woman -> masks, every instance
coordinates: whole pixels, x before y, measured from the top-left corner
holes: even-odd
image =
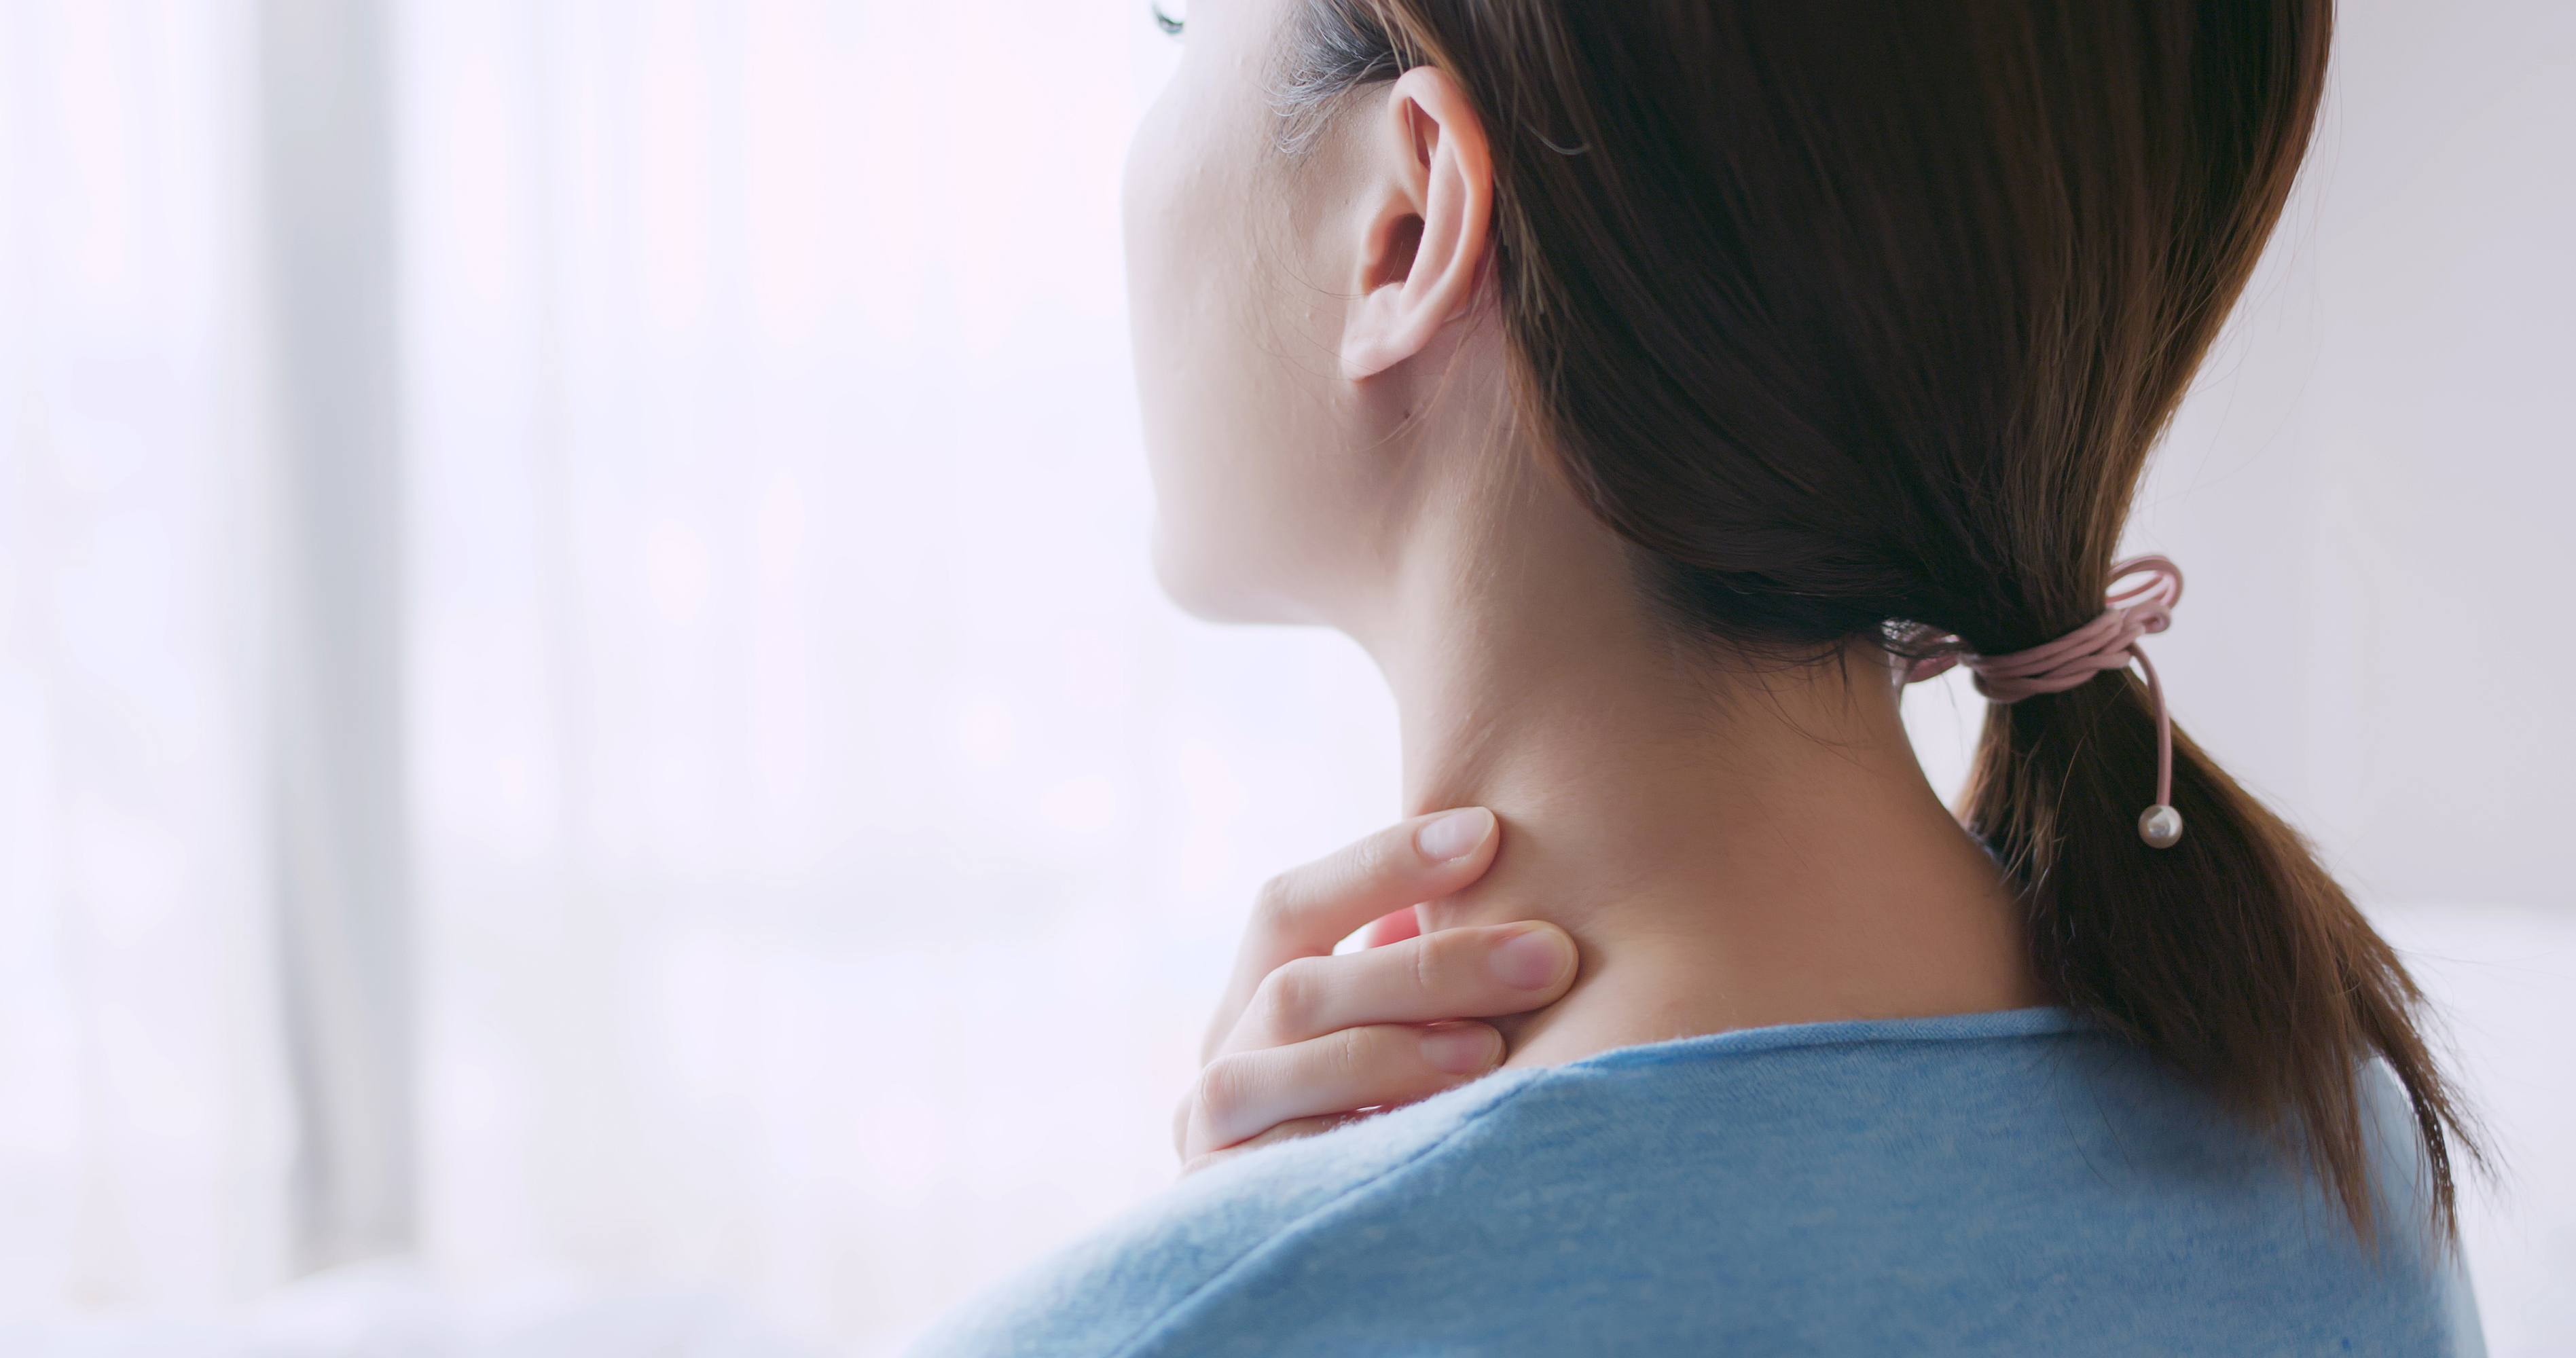
[[[1167,590],[1204,617],[1334,625],[1372,652],[1400,701],[1409,823],[1273,884],[1180,1127],[1185,1158],[1212,1168],[953,1320],[929,1353],[2471,1353],[2482,1347],[2450,1243],[2459,1106],[2419,1032],[2415,986],[2300,840],[2169,724],[2140,640],[2171,621],[2182,578],[2161,558],[2113,563],[2139,470],[2276,222],[2315,118],[2329,0],[1967,0],[1934,6],[1739,0],[1203,0],[1188,14],[1187,59],[1132,150],[1127,207],[1136,340]],[[1902,684],[1961,662],[1993,702],[1972,784],[1954,818],[1916,767],[1898,715]],[[1420,901],[1382,927],[1383,948],[1327,957],[1342,932]]]

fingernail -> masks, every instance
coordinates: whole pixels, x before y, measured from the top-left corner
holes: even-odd
[[[1568,944],[1555,930],[1541,927],[1527,930],[1497,945],[1488,957],[1491,975],[1505,984],[1524,989],[1542,989],[1554,982],[1562,972],[1568,959]]]
[[[1429,1029],[1422,1036],[1422,1054],[1427,1064],[1444,1073],[1465,1074],[1481,1071],[1491,1065],[1498,1056],[1499,1034],[1481,1025],[1460,1025]]]
[[[1480,847],[1491,834],[1494,826],[1494,817],[1490,810],[1479,807],[1452,811],[1428,822],[1418,829],[1416,836],[1417,849],[1426,860],[1435,863],[1444,863],[1465,857]]]

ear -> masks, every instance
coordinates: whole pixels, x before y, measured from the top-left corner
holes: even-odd
[[[1465,314],[1476,299],[1489,254],[1493,170],[1482,124],[1454,80],[1437,67],[1417,66],[1395,81],[1375,129],[1362,134],[1363,187],[1359,199],[1358,298],[1346,316],[1340,358],[1344,377],[1354,381],[1377,375],[1423,351],[1447,324]]]

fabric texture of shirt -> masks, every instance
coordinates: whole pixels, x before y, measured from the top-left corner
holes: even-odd
[[[1747,1030],[1614,1050],[1558,1067],[1504,1071],[1415,1106],[1231,1159],[1183,1181],[1087,1240],[959,1309],[914,1350],[918,1358],[1018,1355],[1776,1355],[2483,1355],[2468,1283],[2430,1228],[2421,1157],[2403,1095],[2382,1067],[2364,1071],[2380,1225],[2375,1248],[2359,1240],[2339,1205],[2290,1159],[2122,1040],[2055,1008],[1916,1020],[1838,1022]]]

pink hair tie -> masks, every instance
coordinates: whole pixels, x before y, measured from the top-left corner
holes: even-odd
[[[2158,766],[2155,803],[2142,812],[2138,822],[2139,835],[2150,847],[2168,848],[2179,841],[2183,827],[2180,815],[2171,805],[2172,751],[2170,720],[2157,672],[2137,642],[2145,635],[2165,631],[2182,594],[2183,578],[2178,567],[2161,555],[2144,555],[2113,563],[2107,609],[2092,622],[2052,642],[2012,654],[1991,657],[1952,651],[1913,660],[1905,674],[1908,683],[1929,679],[1963,661],[1974,674],[1976,688],[1993,703],[2010,704],[2032,695],[2068,691],[2107,671],[2125,668],[2133,661],[2144,671],[2157,725]],[[2142,574],[2148,580],[2125,590],[2117,588],[2121,580]]]

